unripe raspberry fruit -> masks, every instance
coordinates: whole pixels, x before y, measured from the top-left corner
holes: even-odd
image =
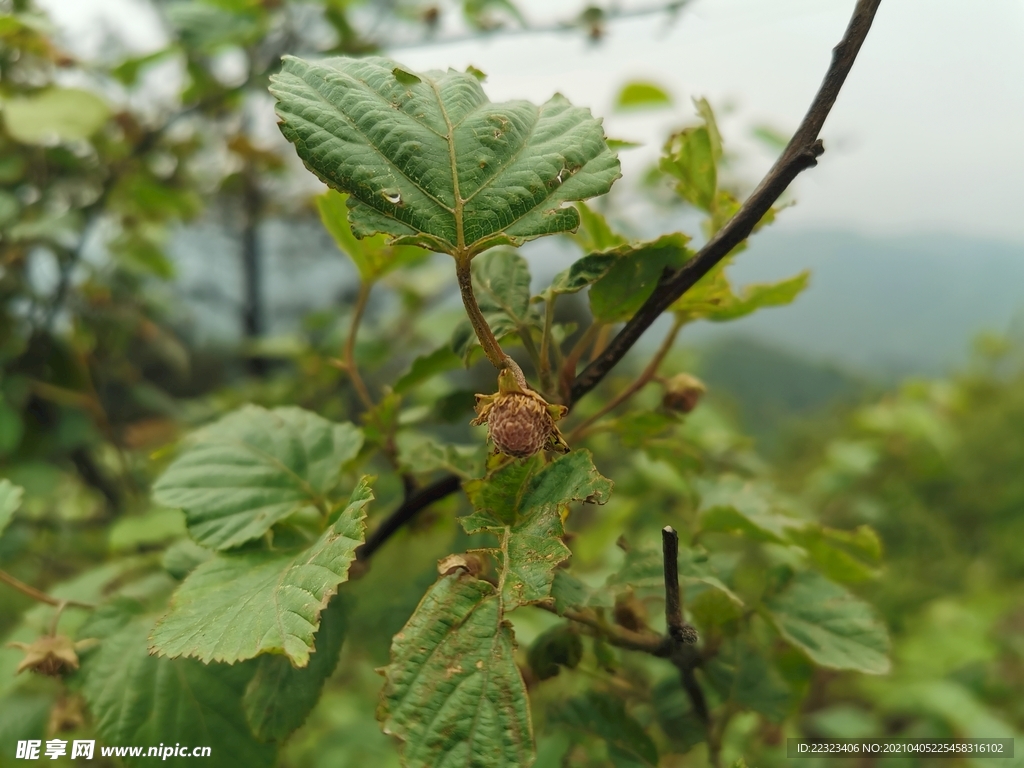
[[[699,380],[689,374],[681,373],[669,379],[666,383],[662,403],[663,407],[667,410],[683,413],[690,413],[697,405],[701,397],[706,391],[705,385]]]
[[[522,386],[509,369],[504,369],[499,376],[499,391],[492,395],[477,395],[476,409],[478,416],[470,423],[474,426],[487,423],[489,436],[498,452],[517,458],[525,458],[545,449],[566,453],[569,449],[555,424],[567,410],[564,406],[548,404],[539,394]]]

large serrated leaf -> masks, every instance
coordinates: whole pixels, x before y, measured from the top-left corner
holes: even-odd
[[[849,669],[871,674],[885,674],[890,668],[888,636],[884,625],[873,614],[869,605],[814,571],[805,571],[796,574],[782,592],[765,601],[765,607],[774,624],[785,639],[804,652],[818,665],[835,669]]]
[[[350,220],[356,237],[385,233],[398,243],[419,245],[435,251],[471,256],[499,243],[517,245],[540,236],[573,230],[579,225],[578,211],[563,204],[606,193],[619,174],[618,158],[607,146],[600,121],[558,94],[541,107],[522,101],[491,104],[474,75],[455,71],[414,73],[387,58],[332,58],[315,63],[285,56],[282,71],[271,79],[271,92],[276,98],[282,130],[308,168],[328,185],[349,194]]]
[[[84,656],[80,673],[83,694],[95,721],[101,742],[112,746],[174,744],[209,746],[215,764],[243,765],[253,768],[273,765],[276,750],[273,746],[258,742],[248,727],[242,707],[242,695],[252,675],[252,665],[203,664],[195,660],[155,658],[146,651],[146,638],[154,617],[143,614],[141,607],[129,601],[121,600],[98,609],[79,637],[99,639],[98,647]],[[194,764],[195,758],[173,757],[160,764],[170,766]],[[151,761],[126,757],[126,765],[141,765]]]
[[[748,481],[733,475],[724,475],[714,481],[700,484],[701,500],[699,511],[701,531],[729,532],[741,534],[755,540],[776,543],[786,542],[789,531],[803,529],[808,525],[807,521],[783,514],[770,490],[761,484]]]
[[[457,765],[461,768],[512,768],[532,763],[533,739],[526,689],[514,659],[514,640],[511,629],[503,620],[500,598],[492,585],[461,571],[441,578],[424,597],[406,626],[394,638],[379,715],[385,731],[405,741],[403,763],[408,768],[438,768]]]
[[[342,466],[356,456],[364,441],[361,431],[351,423],[335,424],[300,408],[285,407],[268,410],[250,404],[198,432],[191,443],[154,484],[153,493],[156,503],[185,510],[190,533],[201,545],[224,550],[261,536],[280,520],[307,506],[327,510],[330,494],[339,481]]]
[[[501,546],[495,551],[501,561],[504,609],[508,612],[517,606],[546,599],[550,596],[555,567],[569,558],[570,552],[562,541],[564,533],[561,512],[570,502],[586,500],[603,503],[611,492],[611,482],[599,474],[588,451],[576,451],[542,467],[537,459],[522,464],[511,463],[484,479],[465,484],[464,488],[477,511],[461,520],[467,533],[490,532],[498,537]]]
[[[303,723],[319,699],[325,682],[335,669],[348,628],[348,603],[338,594],[321,614],[321,626],[316,636],[316,647],[306,667],[296,670],[285,657],[277,655],[263,655],[257,663],[256,671],[246,690],[243,703],[248,722],[256,736],[262,740],[282,740]]]
[[[320,625],[320,614],[341,583],[348,579],[348,570],[363,539],[365,506],[373,496],[365,478],[353,493],[348,505],[336,521],[312,546],[297,553],[282,553],[265,550],[220,554],[193,570],[173,595],[169,609],[152,631],[150,647],[153,652],[169,657],[192,656],[204,661],[239,661],[267,653],[283,653],[295,667],[305,667],[314,648],[314,637]]]

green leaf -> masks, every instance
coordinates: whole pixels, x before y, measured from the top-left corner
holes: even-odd
[[[365,506],[373,497],[365,477],[353,492],[350,501],[335,523],[310,547],[295,554],[263,550],[220,554],[191,571],[172,597],[169,610],[152,630],[150,650],[167,657],[192,656],[204,662],[217,661],[235,662],[266,653],[285,654],[295,667],[305,667],[314,648],[314,637],[320,625],[320,614],[341,583],[345,581],[357,547],[363,542]]]
[[[393,61],[375,57],[360,59],[337,58],[313,62],[285,56],[282,72],[271,78],[271,92],[276,98],[282,131],[311,171],[333,188],[349,193],[350,222],[357,238],[378,233],[390,234],[397,243],[419,245],[435,251],[473,255],[497,244],[517,245],[539,236],[572,230],[579,225],[578,211],[563,204],[606,193],[619,174],[618,158],[607,148],[600,120],[557,95],[540,108],[524,101],[490,104],[474,74],[453,71],[416,73],[421,82],[399,82],[393,71],[412,72]]]
[[[53,140],[68,141],[87,139],[105,124],[110,114],[109,106],[101,97],[92,92],[78,89],[52,87],[27,96],[8,97],[1,104],[7,131],[15,140],[28,144],[46,144]]]
[[[677,674],[658,683],[652,690],[652,704],[658,723],[670,742],[675,751],[682,753],[688,752],[695,745],[707,739],[707,729],[693,709],[692,704],[681,685]]]
[[[772,284],[752,284],[744,287],[740,295],[735,295],[723,273],[717,272],[704,287],[699,283],[672,306],[672,310],[688,321],[701,318],[716,322],[730,321],[747,315],[761,308],[788,305],[808,286],[810,273],[805,271],[795,276]]]
[[[162,559],[162,566],[175,579],[182,580],[197,567],[215,556],[214,552],[197,544],[189,538],[183,538],[171,545],[165,552]]]
[[[888,636],[885,627],[873,614],[870,606],[814,571],[805,571],[796,574],[782,592],[764,601],[768,615],[784,638],[805,653],[819,666],[854,670],[870,674],[886,674],[890,669]]]
[[[608,742],[609,756],[616,766],[658,766],[658,752],[654,743],[641,726],[626,710],[621,700],[611,695],[589,690],[585,695],[571,699],[561,704],[552,712],[551,719],[568,727],[600,738]]]
[[[659,168],[677,180],[676,192],[688,202],[706,211],[712,212],[716,204],[717,180],[717,169],[712,135],[707,126],[698,126],[684,129],[670,137],[664,148],[664,153],[659,163]]]
[[[23,489],[19,486],[14,485],[9,479],[0,479],[0,536],[4,531],[11,521],[14,514],[20,506],[23,493]]]
[[[472,272],[474,291],[483,314],[496,338],[500,340],[512,334],[517,334],[522,338],[532,338],[532,330],[541,328],[541,317],[530,307],[530,275],[527,260],[512,250],[495,250],[474,262]],[[467,318],[454,330],[452,347],[455,354],[468,363],[470,353],[480,344]]]
[[[593,284],[606,275],[619,260],[619,256],[614,253],[592,253],[576,261],[567,269],[557,274],[554,278],[549,290],[554,295],[570,294],[575,293]]]
[[[261,36],[263,29],[259,16],[251,11],[238,8],[218,8],[214,3],[178,1],[168,5],[166,10],[167,16],[186,46],[205,54],[211,54],[224,47],[236,45],[242,46],[254,42]]]
[[[122,517],[111,527],[109,535],[109,546],[112,552],[124,552],[147,546],[157,545],[185,535],[186,527],[182,513],[178,510],[157,509],[140,516]]]
[[[428,253],[422,249],[406,246],[389,246],[383,235],[358,239],[353,233],[348,218],[347,196],[334,190],[329,190],[315,199],[323,225],[332,236],[339,249],[350,257],[355,265],[363,281],[372,282],[396,268],[414,263],[426,257]]]
[[[404,741],[403,764],[409,768],[436,768],[458,765],[467,768],[528,766],[533,760],[533,737],[526,691],[514,658],[514,640],[511,627],[504,622],[500,599],[492,585],[461,571],[443,577],[429,590],[404,628],[394,637],[379,715],[385,731]]]
[[[701,488],[701,503],[698,510],[702,532],[728,532],[741,534],[758,541],[781,543],[786,541],[790,530],[803,528],[807,525],[805,521],[782,514],[768,490],[759,484],[747,481],[735,476],[725,475],[712,484],[704,484]]]
[[[572,236],[573,240],[587,253],[607,250],[627,243],[628,239],[614,231],[604,215],[579,201],[576,206],[580,216],[581,226]]]
[[[609,575],[605,586],[616,591],[626,587],[640,589],[649,589],[662,593],[664,589],[664,570],[663,555],[661,551],[649,548],[631,548],[626,554],[625,562],[618,572]],[[724,584],[707,561],[707,553],[681,547],[677,567],[681,582],[687,586],[687,598],[697,597],[707,586],[721,593],[735,606],[743,606],[743,600]],[[690,589],[696,585],[704,585],[699,589]]]
[[[630,319],[653,292],[664,270],[681,268],[693,254],[685,247],[690,238],[680,233],[673,233],[648,242],[620,246],[602,253],[616,257],[614,263],[593,283],[589,294],[591,310],[596,320],[604,323],[621,322]],[[587,258],[596,259],[597,254],[593,254]]]
[[[877,563],[881,556],[881,543],[873,529],[867,526],[861,526],[853,531],[844,531],[821,526],[810,526],[804,530],[791,532],[790,539],[806,550],[815,566],[830,579],[843,583],[856,583],[875,578],[879,573],[872,563]]]
[[[21,205],[17,196],[4,190],[0,190],[0,227],[4,227],[16,221],[21,209]]]
[[[335,424],[300,408],[286,407],[267,410],[250,404],[199,431],[185,450],[153,485],[153,498],[160,505],[185,510],[189,531],[198,543],[221,550],[231,548],[263,535],[277,522],[303,508],[315,507],[325,512],[331,503],[329,495],[338,484],[342,467],[357,455],[364,439],[360,430],[350,423]]]
[[[593,464],[591,454],[584,450],[570,453],[542,467],[538,459],[507,464],[486,478],[464,484],[464,488],[475,509],[474,513],[461,519],[467,533],[491,532],[499,538],[500,546],[495,552],[501,562],[504,606],[508,612],[517,606],[546,599],[550,596],[555,567],[568,558],[570,553],[561,538],[564,534],[562,512],[570,502],[586,500],[603,503],[611,492],[611,482],[599,474]]]
[[[336,667],[348,628],[348,604],[337,594],[321,614],[321,626],[316,636],[316,647],[306,668],[295,669],[285,657],[277,655],[263,655],[257,663],[256,671],[245,692],[243,703],[248,723],[256,736],[262,740],[281,740],[302,725],[319,699],[324,685]]]
[[[432,352],[418,357],[413,362],[409,370],[398,379],[393,387],[393,391],[398,394],[403,394],[413,389],[422,383],[439,374],[459,367],[461,358],[453,352],[450,345],[445,344]]]
[[[672,100],[668,93],[661,87],[653,83],[641,81],[635,81],[626,84],[620,91],[615,102],[616,108],[622,110],[671,106]]]
[[[147,653],[147,637],[153,618],[144,614],[139,605],[122,599],[98,609],[79,633],[79,637],[100,639],[99,646],[83,657],[80,673],[83,693],[102,741],[111,745],[138,745],[177,744],[209,746],[215,761],[254,767],[271,766],[275,759],[275,747],[258,742],[248,727],[242,707],[242,695],[252,675],[252,665],[203,664],[194,660],[157,658]],[[195,759],[171,758],[160,764],[171,766],[193,764]],[[145,765],[147,760],[126,758],[127,765]]]
[[[480,444],[462,447],[448,444],[440,444],[425,435],[404,430],[397,438],[399,464],[406,470],[419,474],[442,470],[455,473],[466,479],[478,477],[483,469],[484,457],[484,446]]]
[[[704,675],[723,699],[741,708],[757,712],[772,722],[781,723],[789,713],[793,698],[792,692],[779,673],[753,644],[732,639],[714,659],[703,667]]]
[[[583,652],[583,644],[579,634],[570,624],[561,624],[553,627],[538,636],[530,646],[527,657],[531,669],[539,680],[544,680],[558,675],[562,666],[573,669],[580,664]]]
[[[722,140],[713,111],[708,101],[704,97],[693,99],[694,106],[708,131],[711,147],[712,155],[716,163],[721,159],[723,153],[722,144]]]
[[[564,569],[560,569],[555,572],[551,589],[551,596],[554,600],[555,608],[559,615],[563,615],[567,610],[584,608],[589,604],[593,593],[590,587]]]

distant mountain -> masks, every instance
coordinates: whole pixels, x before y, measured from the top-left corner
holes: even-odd
[[[966,359],[974,338],[983,331],[1005,332],[1015,320],[1024,319],[1024,245],[949,235],[873,237],[830,231],[787,232],[767,230],[752,239],[750,249],[738,256],[730,274],[736,284],[771,281],[810,268],[812,284],[792,306],[767,310],[728,324],[703,323],[688,332],[688,339],[705,344],[739,336],[794,350],[803,358],[827,361],[849,369],[887,378],[911,374],[941,374]]]
[[[809,268],[812,273],[810,288],[791,306],[766,310],[728,324],[699,323],[685,331],[682,342],[704,345],[739,336],[767,343],[771,347],[791,350],[804,360],[820,360],[876,378],[894,378],[908,374],[939,374],[967,358],[973,338],[981,331],[1004,332],[1016,314],[1024,319],[1024,246],[970,237],[931,235],[872,237],[836,231],[788,231],[780,224],[753,237],[749,250],[739,255],[730,273],[736,285],[775,280]],[[266,223],[264,291],[269,334],[287,333],[298,328],[304,315],[344,305],[355,293],[355,272],[314,218]],[[191,320],[194,337],[232,341],[238,337],[242,281],[236,244],[221,222],[211,221],[181,230],[173,245],[179,274],[175,288],[182,311]],[[554,274],[579,258],[579,250],[563,238],[544,238],[521,249],[531,265],[535,290],[542,290]],[[459,305],[452,279],[451,306]],[[656,330],[643,343],[656,344]]]

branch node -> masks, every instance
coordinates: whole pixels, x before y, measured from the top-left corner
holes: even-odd
[[[697,643],[698,634],[695,628],[683,620],[682,600],[678,572],[678,534],[672,526],[667,526],[662,529],[664,567],[666,623],[669,635],[675,643],[690,645]]]

